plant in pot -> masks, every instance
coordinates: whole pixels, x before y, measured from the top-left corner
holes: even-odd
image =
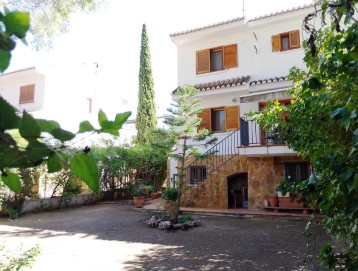
[[[170,216],[172,216],[174,215],[176,210],[177,204],[176,200],[177,200],[178,191],[177,188],[167,188],[162,194],[162,199],[164,199],[164,209],[166,213]]]
[[[144,194],[145,190],[145,186],[142,179],[141,181],[140,179],[134,181],[129,188],[130,194],[133,198],[134,203],[135,207],[140,208],[144,205],[145,198]]]

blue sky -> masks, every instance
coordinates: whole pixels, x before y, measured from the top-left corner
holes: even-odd
[[[42,65],[70,65],[82,63],[100,63],[99,70],[104,79],[102,95],[106,95],[113,100],[123,98],[127,100],[132,111],[136,111],[137,101],[140,42],[141,31],[143,22],[147,25],[151,54],[152,66],[155,85],[156,104],[158,108],[158,113],[165,113],[170,104],[170,92],[177,87],[176,48],[170,39],[169,34],[243,16],[243,0],[224,0],[220,1],[204,0],[183,0],[179,1],[157,0],[134,0],[128,1],[108,0],[108,4],[93,14],[74,14],[69,33],[62,35],[55,40],[54,48],[48,52],[41,51],[37,52],[30,48],[20,45],[14,52],[10,70]],[[311,3],[313,0],[245,0],[245,17],[250,18],[265,14]],[[108,104],[108,110],[122,111],[115,104]]]

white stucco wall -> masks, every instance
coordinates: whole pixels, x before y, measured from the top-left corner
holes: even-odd
[[[12,105],[20,111],[25,110],[29,112],[33,112],[41,109],[44,107],[45,89],[45,77],[42,73],[37,72],[35,68],[32,68],[19,72],[0,75],[0,95]],[[23,86],[30,85],[35,83],[35,89],[34,102],[32,103],[19,104],[20,96],[20,87]]]
[[[173,42],[179,45],[177,49],[178,73],[178,85],[189,84],[195,84],[233,78],[243,76],[250,75],[252,80],[264,79],[272,77],[287,75],[290,67],[295,66],[301,68],[305,68],[303,61],[304,52],[302,48],[281,52],[272,52],[271,36],[295,30],[300,30],[300,41],[302,42],[304,34],[302,31],[302,23],[304,16],[308,14],[311,9],[306,9],[266,18],[257,21],[245,22],[239,21],[219,27],[223,29],[213,34],[213,30],[209,29],[182,35],[172,37]],[[238,67],[222,71],[211,73],[196,75],[196,51],[231,44],[238,44]]]

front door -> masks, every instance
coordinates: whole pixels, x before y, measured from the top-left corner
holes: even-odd
[[[248,208],[248,174],[246,173],[237,173],[239,174],[232,175],[228,177],[227,176],[228,198],[228,208]]]

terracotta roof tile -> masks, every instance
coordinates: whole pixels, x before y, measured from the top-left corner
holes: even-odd
[[[174,33],[170,34],[170,37],[174,37],[176,36],[188,34],[194,32],[200,31],[206,29],[228,24],[246,19],[243,17],[238,17],[236,18],[216,23],[209,25],[188,30]],[[314,3],[306,5],[300,6],[299,6],[284,10],[278,11],[273,13],[267,14],[253,18],[248,20],[249,21],[247,22],[256,21],[270,17],[276,16],[278,15],[296,11],[299,10],[305,9],[311,7],[315,5],[315,3]]]
[[[216,23],[208,25],[201,27],[196,28],[184,31],[174,33],[170,34],[170,38],[171,37],[188,34],[194,32],[200,31],[205,29],[212,28],[219,26],[228,24],[239,21],[244,20],[244,17],[238,17],[233,19],[232,19]]]
[[[312,4],[300,6],[291,8],[284,10],[279,11],[272,13],[259,16],[248,20],[248,22],[255,21],[256,21],[270,17],[271,17],[287,13],[292,12],[299,10],[305,9],[311,7],[315,5],[315,3],[312,3]]]
[[[197,84],[193,86],[199,91],[205,91],[219,89],[223,88],[227,88],[244,85],[248,83],[250,79],[250,76],[241,76],[243,77],[239,77],[230,79],[216,81],[205,83]],[[172,94],[176,94],[177,89],[175,89],[172,93]]]
[[[282,77],[277,77],[265,79],[251,81],[249,84],[250,84],[250,86],[263,84],[275,82],[284,81],[288,80],[287,76],[280,76]]]

